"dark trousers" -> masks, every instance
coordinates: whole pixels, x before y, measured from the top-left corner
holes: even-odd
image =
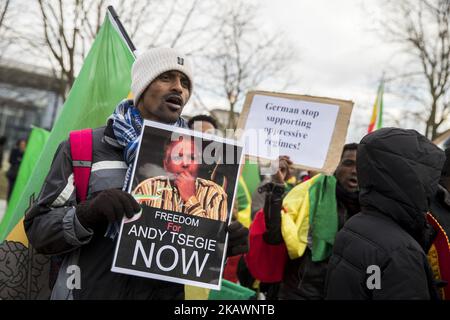
[[[9,178],[8,176],[8,188],[7,197],[7,201],[9,201],[11,195],[13,190],[16,179],[15,177],[13,178]]]

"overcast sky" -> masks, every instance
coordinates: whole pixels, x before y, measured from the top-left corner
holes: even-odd
[[[378,82],[382,75],[383,70],[388,71],[389,65],[397,49],[384,43],[374,27],[376,21],[382,13],[379,6],[380,1],[372,0],[319,0],[311,1],[280,0],[276,1],[265,0],[261,1],[263,15],[274,28],[279,28],[298,48],[300,54],[294,70],[298,70],[299,80],[296,87],[299,93],[351,100],[355,102],[347,141],[359,141],[364,135],[370,119],[372,106],[375,100]],[[386,93],[384,97],[385,110],[391,108],[388,112],[397,115],[400,111],[395,110],[401,102],[396,96]],[[387,115],[385,120],[386,124],[393,124]]]
[[[376,94],[378,83],[383,71],[389,71],[399,49],[386,44],[375,30],[375,22],[383,13],[378,0],[259,0],[260,12],[259,20],[261,29],[280,32],[298,51],[298,56],[291,69],[295,74],[297,81],[285,90],[285,92],[351,100],[355,102],[347,140],[352,141],[359,141],[366,132]],[[401,108],[406,102],[389,92],[389,84],[384,98],[385,116],[385,124],[394,125],[391,115],[401,118]],[[188,114],[195,113],[191,105],[185,109]],[[265,90],[277,90],[266,85],[258,88]],[[210,100],[207,105],[219,105]],[[421,126],[417,130],[424,131]]]
[[[379,20],[382,13],[379,0],[260,0],[260,27],[271,32],[275,30],[286,37],[289,42],[298,49],[298,56],[292,68],[297,80],[294,84],[284,90],[284,92],[351,100],[355,103],[347,137],[347,142],[357,142],[366,134],[378,85],[384,71],[389,72],[394,58],[398,56],[398,48],[386,44],[376,30],[375,22]],[[387,83],[384,98],[385,115],[384,120],[385,125],[396,125],[392,117],[401,118],[401,107],[405,107],[406,102],[389,92],[389,86]],[[277,89],[265,83],[257,89],[272,91]],[[191,106],[187,106],[186,113],[196,113]],[[215,102],[206,100],[209,104],[214,105]],[[414,128],[415,122],[408,125]],[[417,130],[424,131],[421,126]]]

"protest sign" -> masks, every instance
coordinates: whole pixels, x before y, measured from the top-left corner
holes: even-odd
[[[125,218],[122,222],[111,271],[133,275],[219,290],[220,286],[225,258],[227,238],[226,228],[230,221],[242,155],[242,148],[233,141],[215,136],[145,120],[128,190],[142,206],[142,211],[130,219]]]
[[[335,169],[339,161],[341,152],[344,145],[353,105],[351,101],[300,95],[278,93],[259,91],[253,91],[248,93],[238,124],[237,137],[243,140],[245,145],[244,153],[252,159],[258,158],[264,163],[278,158],[279,155],[286,155],[290,157],[295,166],[309,170],[319,171],[331,174]]]

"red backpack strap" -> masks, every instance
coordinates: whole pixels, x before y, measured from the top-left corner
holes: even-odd
[[[71,132],[69,137],[71,150],[72,163],[74,178],[74,184],[76,191],[77,203],[86,200],[87,196],[93,156],[92,157],[93,143],[93,132],[91,128],[85,129]]]

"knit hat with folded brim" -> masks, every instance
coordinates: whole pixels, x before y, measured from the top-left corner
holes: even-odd
[[[160,75],[165,72],[173,70],[179,71],[186,75],[190,81],[189,96],[192,94],[193,84],[193,75],[190,60],[184,55],[171,48],[153,48],[137,56],[137,57],[133,65],[131,74],[132,78],[131,91],[132,91],[134,104],[136,106],[142,94],[151,83],[154,80]]]

